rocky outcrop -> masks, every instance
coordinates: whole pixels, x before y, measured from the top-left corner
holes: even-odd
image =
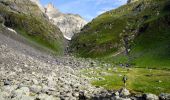
[[[21,13],[25,14],[39,17],[44,15],[42,11],[41,11],[37,5],[38,1],[37,3],[37,0],[31,0],[32,1],[28,0],[0,0],[1,7],[4,7],[0,9],[2,10],[1,11],[5,10],[9,11],[13,11],[15,13]],[[36,3],[34,2],[36,1]],[[1,13],[3,13],[2,11]]]
[[[65,14],[61,12],[57,9],[51,4],[47,4],[49,5],[45,8],[45,13],[47,14],[49,18],[53,23],[59,27],[62,32],[64,37],[68,40],[71,40],[72,36],[77,33],[81,30],[81,27],[82,29],[84,25],[88,23],[80,16],[75,14]]]

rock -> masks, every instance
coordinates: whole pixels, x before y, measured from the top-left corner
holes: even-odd
[[[61,100],[58,98],[56,98],[52,96],[50,96],[46,94],[40,94],[40,96],[39,94],[37,98],[41,100]]]
[[[22,94],[29,95],[30,93],[30,89],[27,87],[22,87],[18,90],[20,90]]]
[[[57,84],[56,83],[51,75],[50,77],[49,75],[48,80],[48,85],[49,87],[53,87]]]
[[[39,84],[39,83],[36,79],[32,79],[32,80],[35,85]]]
[[[120,93],[120,96],[126,96],[130,95],[129,89],[128,91],[126,88],[122,88],[119,93]]]
[[[10,80],[9,79],[5,79],[4,81],[4,85],[11,85],[12,84]]]
[[[6,100],[6,98],[10,96],[8,92],[3,91],[2,93],[0,90],[0,100]]]
[[[79,97],[79,93],[77,92],[75,92],[71,94],[75,97]]]
[[[132,100],[129,98],[118,98],[120,99],[116,99],[119,100]]]
[[[34,98],[30,97],[28,96],[30,96],[30,92],[28,87],[23,87],[14,91],[13,92],[11,97],[15,99],[13,100],[24,100],[25,97],[27,100],[34,100]]]
[[[35,98],[30,96],[24,95],[19,96],[21,97],[18,96],[12,99],[15,100],[35,100]]]
[[[42,88],[43,87],[36,85],[34,85],[30,87],[30,91],[36,93],[37,93],[41,92]]]
[[[159,96],[160,100],[170,100],[170,94],[166,93],[161,93]]]
[[[138,98],[134,97],[129,98],[132,100],[138,100]]]
[[[154,94],[144,94],[144,96],[143,97],[147,100],[159,100],[158,96],[157,96]]]
[[[108,100],[132,100],[130,98],[122,98],[118,96],[111,97],[110,99],[108,99]],[[106,99],[107,100],[107,99]]]
[[[45,93],[49,90],[49,86],[48,88],[45,84],[42,84],[42,92]]]
[[[80,92],[79,95],[79,100],[86,100],[86,96],[85,96],[84,92]]]
[[[118,91],[114,93],[116,95],[114,96],[119,96],[119,92]]]

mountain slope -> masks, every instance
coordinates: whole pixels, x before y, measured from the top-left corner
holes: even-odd
[[[48,18],[47,17],[40,9],[41,8],[37,6],[37,4],[29,0],[0,0],[0,11],[1,21],[4,26],[8,27],[13,29],[19,33],[32,41],[33,41],[47,48],[53,52],[54,52],[57,54],[62,54],[63,50],[63,38],[62,34],[58,28],[49,22]]]
[[[109,11],[99,16],[91,22],[84,27],[80,33],[74,36],[70,47],[72,52],[79,56],[84,57],[100,58],[103,57],[108,60],[113,61],[114,59],[114,63],[128,62],[130,61],[140,66],[151,67],[163,66],[167,67],[170,65],[169,60],[170,62],[170,55],[169,53],[170,49],[169,45],[170,41],[170,23],[169,25],[170,17],[170,4],[169,0],[138,0],[140,1],[133,2],[111,11]]]
[[[45,12],[45,10],[43,6],[41,5],[40,0],[29,0],[31,1],[36,4],[37,4],[41,11],[44,12]]]
[[[71,40],[72,36],[77,33],[81,31],[79,30],[86,24],[88,23],[80,16],[75,14],[65,14],[61,12],[57,9],[51,4],[47,4],[49,5],[44,9],[46,9],[45,13],[49,16],[49,18],[55,25],[59,27],[62,32],[64,36],[67,40]]]

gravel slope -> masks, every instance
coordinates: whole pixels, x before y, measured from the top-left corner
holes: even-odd
[[[81,91],[83,91],[86,95],[90,97],[92,94],[96,93],[101,89],[97,89],[91,86],[86,78],[80,75],[77,71],[77,67],[89,65],[87,62],[83,62],[84,60],[82,59],[78,60],[74,58],[70,57],[57,57],[55,58],[46,53],[41,50],[35,49],[30,46],[32,45],[28,45],[28,42],[16,34],[16,33],[5,30],[5,36],[4,33],[0,33],[0,88],[0,99],[3,100],[32,100],[36,99],[47,100],[58,100],[62,99],[69,100],[77,100]],[[12,39],[10,34],[14,35]],[[75,67],[70,67],[70,66],[74,66]]]

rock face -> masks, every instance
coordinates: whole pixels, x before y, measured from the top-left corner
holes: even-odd
[[[45,7],[45,12],[48,16],[51,21],[56,25],[59,27],[62,32],[64,36],[67,40],[71,40],[72,36],[76,33],[78,33],[85,24],[87,24],[87,23],[81,16],[74,14],[65,14],[61,12],[57,9],[51,4],[48,4],[46,8]]]

